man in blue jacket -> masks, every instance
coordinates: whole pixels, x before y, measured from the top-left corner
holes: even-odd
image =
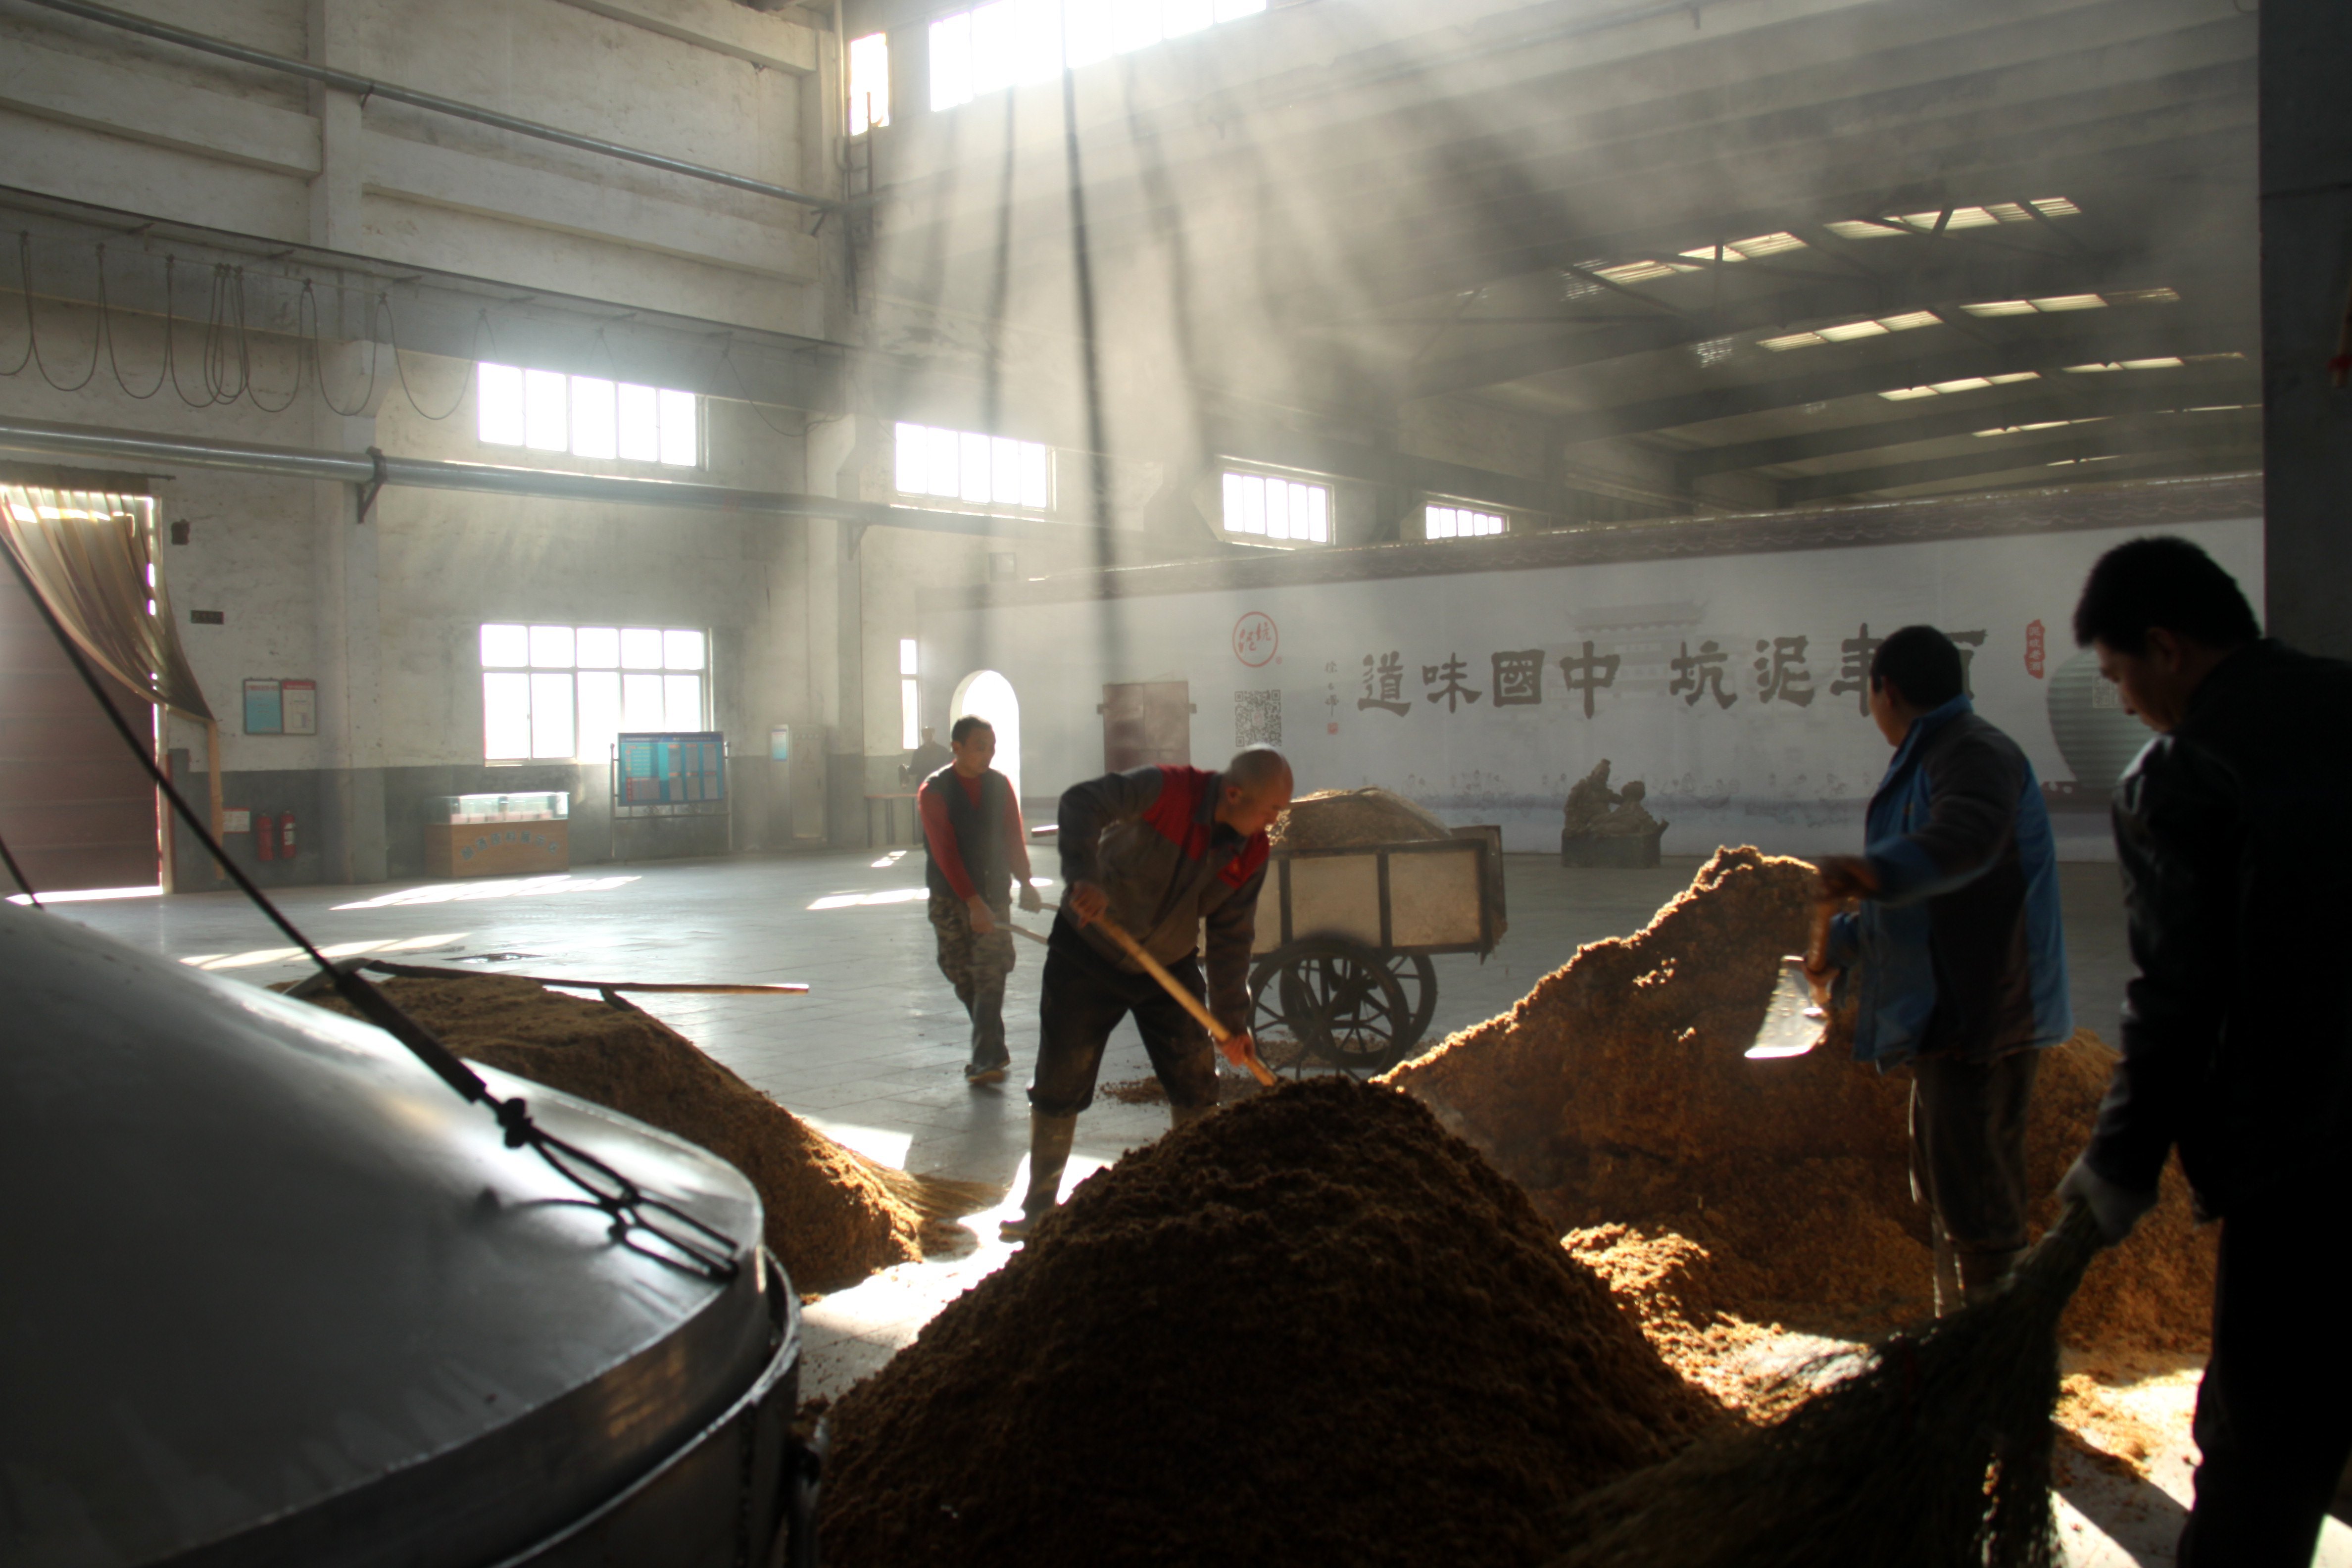
[[[1929,1206],[1939,1315],[2002,1290],[2028,1241],[2024,1131],[2041,1051],[2073,1032],[2053,837],[2038,780],[2011,739],[1973,711],[1958,647],[1937,628],[1914,625],[1888,636],[1869,668],[1870,715],[1896,753],[1867,811],[1864,854],[1823,858],[1820,892],[1829,900],[1861,899],[1860,910],[1837,917],[1817,985],[1833,980],[1857,1002],[1854,1055],[1884,1070],[1911,1068],[1912,1189]]]

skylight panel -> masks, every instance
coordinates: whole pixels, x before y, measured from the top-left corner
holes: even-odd
[[[1709,245],[1682,251],[1679,255],[1705,261],[1732,263],[1807,247],[1805,242],[1791,233],[1781,231],[1724,243],[1720,247]]]
[[[1619,283],[1641,282],[1697,270],[1695,267],[1643,259],[1616,265],[1591,268],[1596,276]]]
[[[1858,220],[1836,220],[1822,225],[1828,231],[1843,238],[1853,240],[1898,236],[1904,232],[1902,228],[1885,224]]]
[[[1973,317],[1986,318],[2031,315],[2038,312],[2032,302],[2025,300],[2011,300],[1962,304],[1961,309]]]
[[[2160,356],[2100,363],[2088,363],[2063,367],[2069,374],[2091,374],[2110,373],[2126,370],[2146,370],[2180,367],[2186,363],[2179,356]]]
[[[1968,377],[1925,385],[1884,391],[1878,394],[1884,400],[1903,401],[1982,389],[1989,386],[2008,384],[2039,379],[2039,372],[2023,372],[1980,377]]]
[[[2033,198],[2028,205],[2045,216],[2053,217],[2078,216],[2080,211],[2077,205],[2066,198],[2061,197]]]
[[[1940,324],[1942,320],[1932,311],[1921,310],[1886,318],[1870,319],[1762,340],[1759,346],[1777,353],[1825,342],[1850,341]]]
[[[2130,290],[2109,290],[2106,297],[2112,305],[2179,302],[2179,297],[2176,290],[2164,287]]]
[[[2109,416],[2084,416],[2080,417],[2042,421],[1979,430],[1972,433],[1979,437],[1991,437],[2063,427],[2075,425],[2103,422]]]
[[[2109,301],[2099,294],[2092,293],[1964,304],[1961,308],[1972,315],[1979,317],[2002,317],[2106,308]]]

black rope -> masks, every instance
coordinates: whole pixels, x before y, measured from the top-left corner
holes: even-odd
[[[388,1032],[463,1099],[490,1107],[510,1148],[530,1147],[610,1217],[608,1235],[614,1243],[659,1262],[726,1282],[738,1274],[734,1239],[664,1200],[651,1196],[603,1160],[542,1130],[531,1120],[524,1098],[498,1099],[482,1078],[381,990],[326,958],[231,858],[110,700],[98,674],[41,594],[15,550],[0,548],[11,569],[107,718],[168,802],[233,882],[278,929],[314,962],[341,997],[364,1018]],[[652,1216],[677,1221],[694,1234],[681,1235],[664,1229]],[[22,884],[12,856],[7,862]]]

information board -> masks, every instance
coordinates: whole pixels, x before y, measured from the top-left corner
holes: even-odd
[[[617,737],[615,758],[615,796],[624,806],[712,804],[725,800],[723,733],[714,732],[623,733]]]

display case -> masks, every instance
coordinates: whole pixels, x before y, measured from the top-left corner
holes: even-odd
[[[451,878],[538,875],[569,870],[568,794],[564,792],[510,792],[432,797],[424,826],[424,857],[427,875]]]
[[[462,795],[435,797],[427,820],[436,824],[473,824],[568,819],[569,794],[562,791]]]

